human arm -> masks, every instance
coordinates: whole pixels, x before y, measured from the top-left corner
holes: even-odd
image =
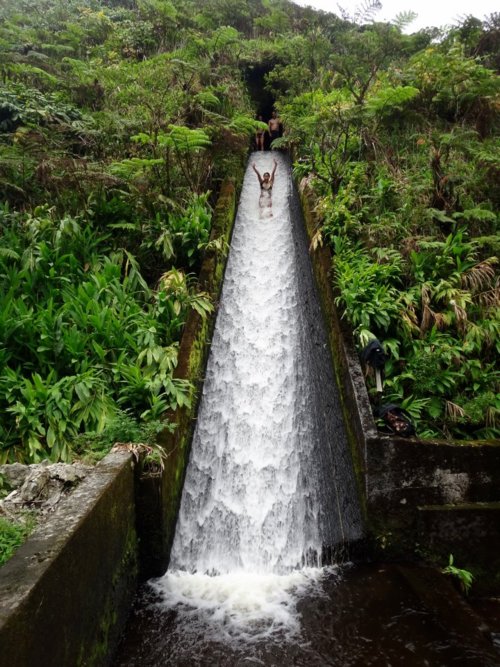
[[[252,167],[258,178],[259,182],[259,184],[262,184],[262,180],[263,180],[260,174],[255,165],[255,163],[252,163]]]
[[[273,184],[275,175],[277,168],[277,162],[274,158],[274,166],[271,175],[270,180]]]

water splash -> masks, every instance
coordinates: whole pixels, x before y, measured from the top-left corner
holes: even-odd
[[[347,449],[319,308],[314,292],[307,255],[297,228],[302,222],[292,219],[290,205],[292,187],[288,162],[277,154],[278,166],[271,201],[262,202],[258,180],[248,167],[238,211],[185,484],[169,569],[164,577],[152,585],[163,594],[164,604],[192,618],[194,614],[213,626],[238,628],[243,635],[259,635],[281,628],[291,632],[297,630],[296,602],[301,592],[321,579],[320,560],[324,548],[361,537],[361,523]],[[256,153],[252,157],[260,171],[270,171],[275,153]]]
[[[281,638],[290,640],[300,634],[300,615],[297,609],[298,600],[306,594],[322,595],[321,583],[326,572],[326,568],[306,568],[283,575],[237,571],[217,576],[181,571],[174,571],[151,584],[154,592],[160,596],[162,606],[166,605],[178,613],[176,627],[184,635],[198,636],[202,634],[205,638],[214,641],[230,643],[251,642]],[[338,575],[339,568],[328,568],[329,575]]]

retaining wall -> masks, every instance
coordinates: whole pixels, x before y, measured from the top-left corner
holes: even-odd
[[[320,247],[310,253],[311,259],[329,334],[329,340],[342,399],[342,404],[371,543],[371,557],[424,558],[445,566],[452,552],[457,564],[474,572],[478,581],[478,589],[496,593],[500,591],[500,441],[479,442],[408,439],[385,436],[377,432],[359,359],[350,330],[341,319],[335,306],[335,296],[331,282],[332,257],[329,249]],[[308,237],[312,239],[318,224],[314,208],[315,200],[305,180],[299,188]]]
[[[0,664],[10,667],[93,667],[107,664],[126,621],[136,589],[137,569],[137,547],[134,504],[134,466],[131,456],[125,453],[111,453],[82,481],[71,497],[40,525],[7,563],[0,570]]]

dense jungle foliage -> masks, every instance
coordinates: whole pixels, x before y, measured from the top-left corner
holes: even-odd
[[[269,99],[275,102],[285,131],[274,147],[291,149],[297,178],[306,178],[317,199],[320,224],[312,246],[326,242],[333,250],[338,302],[362,346],[372,336],[380,337],[389,352],[385,398],[406,407],[417,423],[419,436],[497,437],[499,323],[496,225],[500,192],[500,156],[498,139],[500,20],[497,14],[484,21],[470,17],[446,32],[430,29],[406,36],[402,31],[410,16],[402,16],[393,24],[378,23],[370,7],[355,17],[330,15],[281,0],[180,0],[4,0],[0,16],[0,461],[72,458],[74,449],[120,441],[151,441],[164,411],[191,401],[192,388],[173,377],[180,334],[190,307],[205,315],[213,306],[195,283],[203,253],[210,241],[211,207],[222,179],[242,169],[259,114],[270,114]]]
[[[460,26],[441,34],[434,29],[407,36],[399,30],[411,16],[400,16],[399,25],[373,23],[357,27],[336,26],[317,35],[313,59],[298,80],[295,73],[304,63],[291,60],[280,73],[275,69],[268,78],[275,89],[288,137],[282,143],[294,147],[296,175],[309,178],[317,195],[321,224],[311,246],[327,242],[333,250],[333,273],[338,295],[337,301],[352,326],[361,348],[376,335],[390,355],[383,401],[404,407],[413,417],[420,437],[497,438],[500,406],[498,356],[500,345],[498,258],[500,244],[497,230],[500,195],[499,86],[500,14],[482,22],[469,16]]]

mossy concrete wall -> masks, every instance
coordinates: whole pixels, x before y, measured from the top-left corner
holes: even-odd
[[[321,246],[310,252],[310,258],[323,312],[335,374],[340,393],[345,422],[354,463],[354,467],[364,513],[366,519],[367,481],[367,460],[368,442],[377,439],[378,435],[371,413],[370,405],[363,374],[359,364],[357,352],[349,329],[341,319],[336,308],[331,276],[332,266],[332,259],[330,251],[327,247]],[[299,192],[307,235],[310,241],[317,230],[318,224],[315,209],[315,200],[305,181],[299,187]]]
[[[180,409],[169,416],[169,423],[177,425],[174,431],[165,430],[159,441],[167,455],[163,473],[153,478],[144,475],[139,483],[138,505],[140,544],[141,578],[162,575],[167,568],[173,538],[197,411],[216,314],[228,254],[210,250],[205,254],[199,278],[200,289],[209,293],[216,308],[212,316],[203,318],[193,310],[188,317],[182,337],[175,376],[192,382],[196,388],[191,406]],[[237,183],[229,179],[223,183],[213,215],[211,240],[220,239],[229,245],[235,217],[237,198],[237,188],[243,177],[242,172]]]
[[[10,667],[94,667],[107,664],[122,631],[136,590],[137,568],[137,547],[134,504],[134,465],[130,454],[110,453],[74,492],[29,538],[0,570],[0,664]]]
[[[382,437],[369,443],[367,473],[368,501],[371,531],[376,552],[385,557],[420,557],[443,566],[447,564],[452,553],[457,566],[471,570],[476,578],[475,592],[500,594],[500,443],[453,442]]]
[[[329,248],[321,247],[311,252],[311,259],[329,334],[329,340],[342,399],[344,415],[350,439],[358,482],[364,501],[364,509],[371,541],[371,556],[387,558],[425,558],[443,565],[447,565],[449,553],[453,553],[458,566],[470,569],[477,575],[480,588],[500,593],[500,442],[465,442],[389,437],[377,432],[357,351],[350,331],[337,312],[331,278],[332,258]],[[307,232],[311,240],[318,227],[314,197],[305,180],[299,188]]]

